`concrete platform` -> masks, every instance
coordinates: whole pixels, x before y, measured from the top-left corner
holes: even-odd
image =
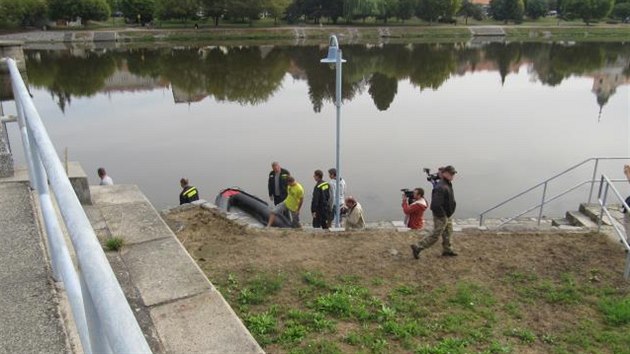
[[[66,334],[60,319],[57,294],[53,285],[41,237],[32,206],[29,187],[24,183],[0,183],[0,240],[2,244],[0,248],[0,353],[66,353],[70,350],[66,338]]]
[[[190,256],[147,199],[137,187],[132,185],[115,185],[111,186],[90,186],[93,204],[85,210],[101,242],[111,237],[121,237],[125,243],[119,252],[107,252],[107,256],[144,333],[153,351],[159,353],[264,353],[260,347],[234,312]]]

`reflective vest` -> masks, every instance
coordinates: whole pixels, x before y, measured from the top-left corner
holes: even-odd
[[[182,191],[180,195],[180,205],[182,204],[189,203],[193,201],[199,200],[199,197],[197,189],[193,186],[189,186]]]

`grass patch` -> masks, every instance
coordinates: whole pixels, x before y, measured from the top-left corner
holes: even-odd
[[[281,289],[285,279],[280,275],[275,275],[261,274],[250,281],[247,286],[241,289],[238,296],[238,302],[242,305],[253,305],[262,304],[271,295],[275,294]]]
[[[114,237],[107,239],[105,243],[105,248],[109,251],[117,251],[121,249],[124,244],[124,239],[120,237]]]
[[[606,299],[600,302],[600,309],[603,314],[605,319],[607,323],[616,326],[630,324],[630,297],[619,299]]]

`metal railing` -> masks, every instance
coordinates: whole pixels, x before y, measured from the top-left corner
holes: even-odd
[[[71,185],[67,175],[28,92],[14,60],[5,58],[9,70],[16,106],[18,123],[31,183],[31,187],[37,190],[48,243],[48,250],[55,279],[63,281],[82,345],[85,353],[150,353],[151,351],[107,259],[92,227]],[[64,222],[72,243],[78,263],[75,267],[61,229],[60,222]],[[50,185],[62,216],[62,221],[57,217],[49,189]]]
[[[519,193],[488,209],[479,214],[479,225],[483,226],[485,216],[490,212],[495,210],[524,195],[529,194],[542,186],[541,201],[514,216],[503,221],[498,227],[506,224],[534,210],[539,209],[537,220],[539,226],[543,215],[544,207],[551,202],[556,200],[570,193],[583,186],[590,184],[590,189],[588,197],[588,203],[591,204],[595,184],[599,182],[596,178],[598,174],[599,162],[609,160],[630,160],[630,157],[593,157],[576,164],[561,172],[547,179],[524,191]],[[593,170],[591,179],[581,182],[576,185],[565,190],[551,197],[547,197],[547,192],[549,183],[564,175],[585,165],[594,162]],[[627,181],[624,179],[617,179],[610,182],[622,182]]]
[[[614,186],[611,180],[605,175],[601,175],[600,186],[598,196],[598,201],[601,207],[600,216],[598,220],[598,233],[601,229],[601,225],[603,221],[604,213],[609,220],[610,220],[615,232],[619,238],[620,243],[625,247],[627,254],[626,259],[626,263],[624,271],[624,278],[630,278],[630,246],[628,243],[628,239],[630,236],[630,230],[627,229],[630,225],[630,220],[625,221],[625,230],[620,227],[619,223],[615,221],[607,206],[609,190],[612,190],[613,196],[617,199],[613,201],[617,205],[622,204],[627,212],[630,213],[630,206],[626,203],[624,199]],[[630,219],[630,214],[626,214],[623,218]]]

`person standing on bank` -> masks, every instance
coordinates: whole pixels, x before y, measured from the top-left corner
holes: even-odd
[[[288,182],[287,180],[290,175],[289,171],[285,169],[280,166],[279,162],[275,161],[271,165],[273,170],[269,173],[268,186],[269,199],[276,205],[280,204],[283,201],[287,198],[287,188]]]
[[[457,256],[457,253],[453,250],[450,242],[450,238],[452,234],[452,216],[455,212],[456,204],[452,183],[454,176],[457,172],[453,166],[449,165],[442,170],[440,181],[433,190],[431,204],[430,208],[433,214],[434,225],[434,229],[432,234],[426,236],[416,244],[411,245],[413,256],[415,259],[419,259],[420,252],[425,249],[432,246],[441,236],[442,240],[442,256]]]
[[[303,201],[304,194],[304,190],[301,184],[300,184],[291,176],[287,176],[287,196],[285,200],[280,203],[270,212],[270,216],[268,222],[267,227],[272,227],[277,214],[281,214],[286,215],[288,213],[292,227],[296,228],[300,228],[299,216]]]
[[[320,170],[316,170],[313,177],[316,183],[313,192],[311,207],[311,211],[313,219],[313,227],[316,228],[329,229],[330,204],[330,199],[335,197],[330,196],[331,189],[329,183],[323,180],[323,172]]]
[[[331,214],[329,218],[329,223],[330,221],[331,225],[335,218],[336,214],[335,204],[336,188],[336,184],[337,172],[336,168],[329,168],[328,172],[330,180],[329,183],[331,190],[330,206]],[[339,179],[339,206],[341,210],[344,205],[345,200],[346,182],[341,176]]]
[[[103,167],[99,167],[101,168],[98,168],[97,173],[100,179],[100,185],[112,185],[114,184],[112,178],[107,175],[106,171]]]
[[[193,202],[199,200],[199,195],[197,190],[195,186],[190,186],[187,178],[181,178],[180,182],[181,188],[182,186],[182,191],[179,196],[180,205]]]
[[[402,208],[404,213],[408,218],[407,224],[406,226],[411,229],[419,230],[423,228],[424,222],[423,216],[425,211],[428,207],[428,205],[424,197],[424,190],[421,188],[415,188],[413,191],[413,201],[410,205],[407,197],[403,192],[402,201]]]

